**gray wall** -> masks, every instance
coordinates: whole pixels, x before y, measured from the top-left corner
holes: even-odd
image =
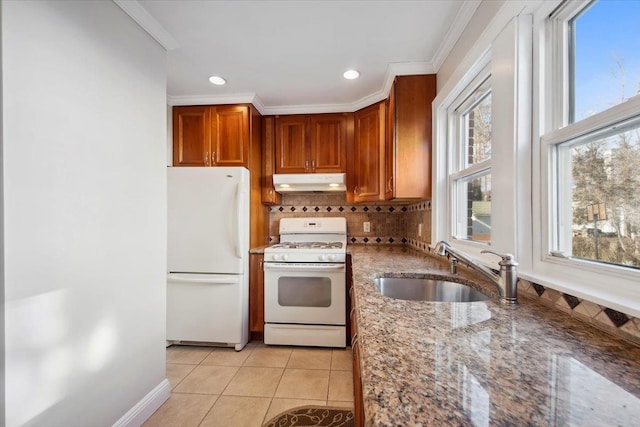
[[[164,50],[111,1],[2,2],[4,224],[4,243],[6,338],[6,425],[87,426],[110,426],[165,380],[166,162],[166,71]]]

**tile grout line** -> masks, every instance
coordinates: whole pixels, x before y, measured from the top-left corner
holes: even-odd
[[[221,394],[216,397],[216,399],[212,402],[211,406],[204,415],[201,419],[197,425],[200,426],[209,414],[211,411],[213,407],[219,398]],[[209,355],[213,353],[213,349],[207,353],[201,360],[192,370],[193,371],[196,367],[203,366],[202,363],[205,359],[206,360]],[[211,394],[202,393],[201,395],[204,395],[211,396]],[[189,374],[187,374],[186,378]]]
[[[242,367],[253,351],[253,349],[248,353],[250,353],[240,367],[232,366],[238,368],[236,372],[225,386],[224,388],[217,397],[214,401],[209,409],[201,420],[198,424],[198,427],[201,426],[204,421],[211,412],[218,400],[222,397],[224,392],[228,386],[233,380],[239,372],[241,367]],[[201,365],[208,357],[210,355],[215,351],[215,348],[204,357],[198,366],[209,366],[207,365]],[[219,365],[210,365],[213,366],[221,366]],[[204,394],[210,396],[212,394]],[[222,366],[225,367],[227,366]]]
[[[286,370],[293,353],[294,348],[290,348],[291,351],[283,369],[275,389],[272,397],[271,398],[268,408],[263,417],[261,425],[262,425],[267,421],[266,418],[267,414],[268,414],[274,399],[275,399],[275,395],[282,379]]]

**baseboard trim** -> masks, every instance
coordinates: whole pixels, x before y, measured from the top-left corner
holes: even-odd
[[[170,382],[165,378],[161,383],[152,390],[145,396],[115,423],[114,422],[113,427],[139,427],[170,397],[171,391]]]

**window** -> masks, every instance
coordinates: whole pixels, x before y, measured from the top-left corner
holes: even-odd
[[[541,140],[548,154],[550,223],[548,248],[551,255],[594,265],[611,264],[628,268],[640,268],[640,98],[640,29],[640,2],[595,1],[587,3],[565,2],[548,19],[553,29],[550,44],[552,55],[551,63],[552,93],[556,97],[550,106],[552,112],[551,125]]]
[[[453,108],[449,115],[449,144],[451,163],[449,178],[452,198],[452,236],[458,239],[487,243],[491,242],[491,167],[492,97],[488,72],[486,68],[470,86],[470,88],[462,93],[453,104]]]

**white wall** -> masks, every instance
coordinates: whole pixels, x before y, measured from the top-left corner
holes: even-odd
[[[3,125],[2,103],[3,98],[2,93],[2,21],[2,6],[0,3],[0,256],[0,341],[3,345],[0,346],[0,384],[5,385],[5,303],[4,292],[5,288],[4,283],[5,270],[4,265],[4,185],[3,178],[4,174],[3,169]],[[0,385],[0,422],[5,419],[5,387]]]
[[[3,119],[6,341],[6,425],[87,426],[111,426],[165,380],[165,277],[166,255],[166,70],[163,50],[111,1],[2,2]]]
[[[479,38],[496,15],[503,5],[505,0],[493,0],[491,1],[482,1],[476,10],[473,16],[453,48],[443,63],[438,71],[437,78],[438,94],[448,81],[456,69],[467,55]]]

